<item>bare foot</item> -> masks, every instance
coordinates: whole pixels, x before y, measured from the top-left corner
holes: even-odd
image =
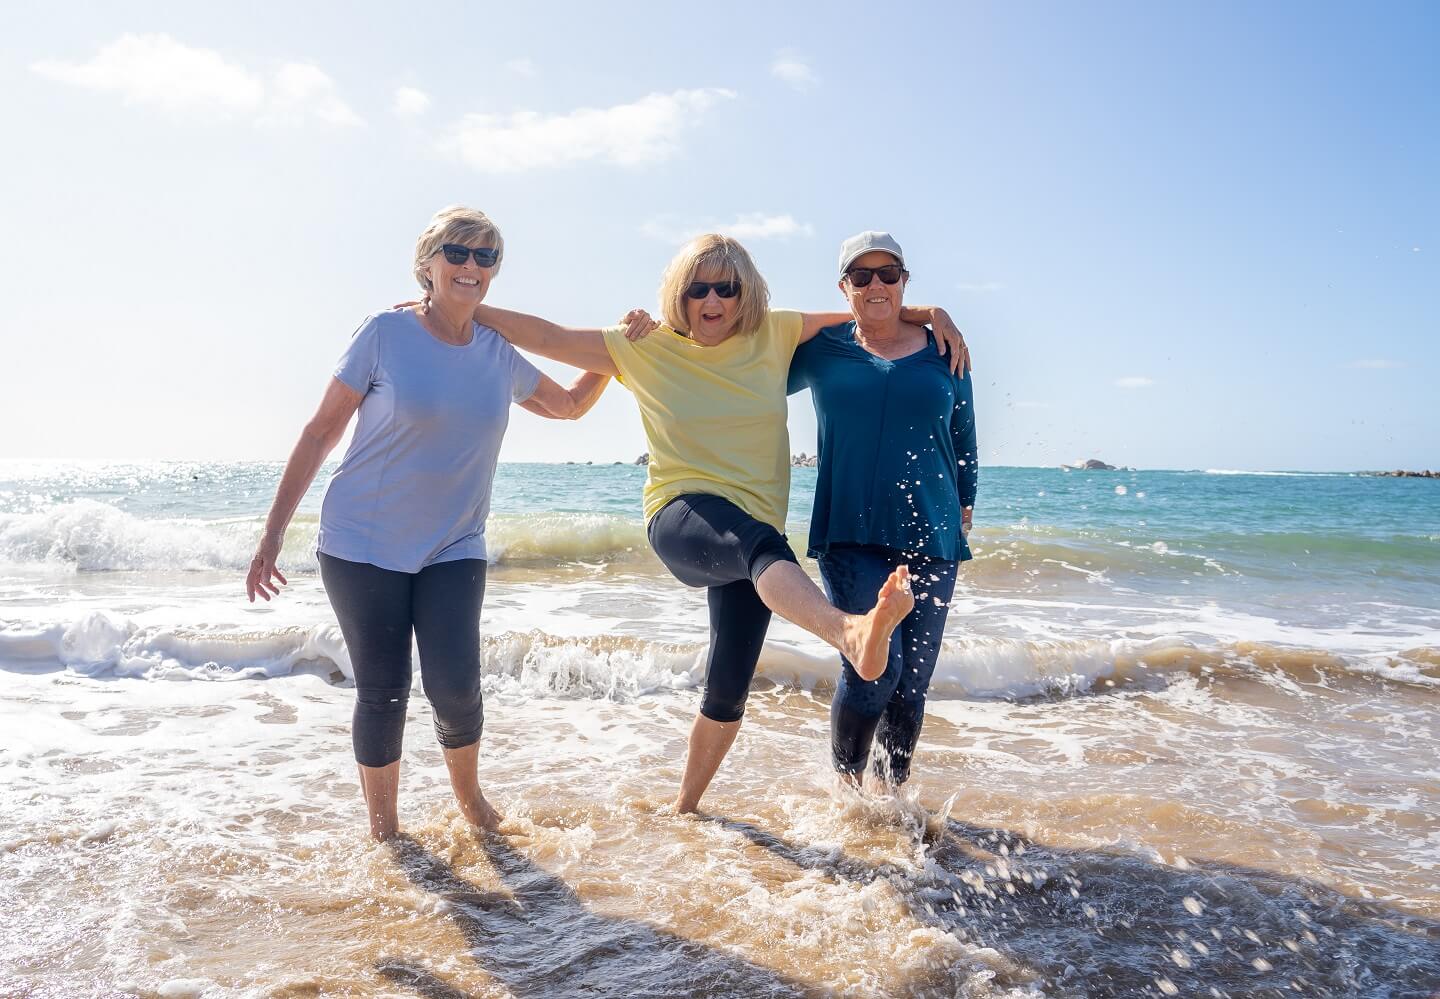
[[[388,819],[379,813],[372,813],[370,820],[370,834],[372,839],[377,842],[385,842],[390,841],[401,834],[398,825],[398,819],[392,816]]]
[[[465,819],[474,826],[487,831],[496,831],[504,820],[504,816],[493,807],[477,786],[473,796],[457,797],[457,803]]]
[[[698,799],[693,801],[688,801],[682,796],[677,798],[673,806],[674,810],[677,815],[698,814]]]
[[[847,628],[847,655],[859,676],[866,681],[875,680],[883,674],[888,663],[890,638],[894,630],[913,608],[914,600],[910,585],[908,566],[902,565],[895,569],[879,590],[875,606],[864,617],[854,618]]]

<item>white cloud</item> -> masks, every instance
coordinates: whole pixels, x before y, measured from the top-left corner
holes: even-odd
[[[265,90],[261,77],[226,60],[214,50],[186,46],[167,35],[124,35],[102,47],[90,61],[76,64],[47,59],[31,65],[33,71],[48,78],[87,89],[120,94],[126,103],[155,105],[172,111],[221,108],[233,111],[256,111],[264,104]]]
[[[1127,389],[1135,389],[1151,387],[1155,384],[1154,380],[1146,376],[1127,376],[1115,380],[1114,386]]]
[[[804,91],[812,89],[819,84],[819,79],[807,61],[797,53],[789,49],[782,49],[776,56],[771,66],[771,74],[797,90]]]
[[[640,228],[644,234],[664,242],[681,243],[703,233],[720,233],[744,240],[787,239],[796,236],[812,236],[814,230],[810,224],[799,222],[790,214],[768,215],[761,213],[745,213],[730,222],[711,221],[684,225],[673,217],[664,217],[647,222]]]
[[[267,81],[261,73],[230,61],[215,50],[186,45],[165,34],[126,34],[103,46],[86,62],[44,60],[31,64],[31,70],[43,77],[92,91],[117,94],[126,104],[157,107],[172,113],[217,112],[253,116],[258,121],[269,123],[294,123],[311,117],[336,125],[363,124],[361,118],[339,97],[333,80],[316,66],[300,63],[285,63]]]
[[[524,110],[507,115],[467,114],[441,139],[441,148],[455,154],[474,169],[484,172],[503,173],[596,160],[627,167],[670,158],[679,151],[678,133],[696,124],[700,116],[718,103],[736,97],[734,91],[709,88],[650,94],[632,103],[602,109],[584,108],[556,115]]]
[[[392,106],[393,112],[400,115],[411,116],[423,114],[429,107],[432,99],[425,92],[413,87],[403,86],[395,91]]]
[[[517,75],[528,78],[533,78],[539,75],[538,67],[530,58],[516,58],[508,61],[504,64],[506,69]]]
[[[1353,361],[1349,364],[1349,368],[1356,369],[1383,370],[1402,368],[1401,362],[1387,359],[1362,359]]]
[[[328,75],[313,65],[288,62],[277,71],[270,89],[270,100],[262,120],[271,124],[297,124],[307,117],[314,117],[329,124],[347,126],[363,124],[363,120],[338,96],[336,85]]]
[[[958,290],[968,293],[982,294],[987,293],[994,293],[1003,290],[1004,286],[1001,282],[988,281],[986,282],[962,282],[957,285]]]
[[[1028,409],[1048,409],[1052,408],[1051,403],[1042,401],[1030,400],[1021,400],[1014,403],[1015,408]]]

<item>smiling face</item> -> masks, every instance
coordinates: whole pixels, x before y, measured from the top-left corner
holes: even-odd
[[[898,284],[886,285],[878,275],[873,275],[869,284],[864,287],[855,287],[848,273],[857,268],[873,269],[899,263],[894,256],[884,251],[874,250],[863,254],[852,262],[847,270],[847,276],[840,280],[839,287],[847,299],[852,314],[857,320],[870,324],[898,321],[907,277],[902,276]]]
[[[462,264],[452,264],[443,251],[438,251],[430,257],[425,269],[426,275],[429,279],[431,303],[452,305],[457,309],[472,309],[483,301],[497,267],[481,267],[476,264],[473,254],[468,255]],[[477,242],[474,246],[484,246],[488,244]]]
[[[714,345],[724,341],[736,332],[739,314],[740,296],[722,298],[712,286],[702,300],[685,296],[684,305],[689,335],[695,342],[706,345]],[[696,272],[694,282],[714,283],[737,280],[737,275],[720,266],[702,266]]]

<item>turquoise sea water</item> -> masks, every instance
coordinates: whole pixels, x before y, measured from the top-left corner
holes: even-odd
[[[1435,611],[1440,591],[1440,485],[1432,480],[1382,478],[1343,473],[1178,471],[1079,472],[1045,468],[985,467],[976,514],[976,548],[982,559],[1010,548],[1042,565],[1059,563],[1128,580],[1144,590],[1197,585],[1212,597],[1268,594],[1394,602],[1400,608]],[[0,463],[0,560],[61,564],[74,555],[72,533],[88,525],[88,543],[103,546],[106,516],[122,518],[132,534],[144,535],[134,522],[236,525],[263,518],[278,481],[280,464],[183,462],[132,464]],[[634,465],[502,464],[495,483],[493,512],[499,518],[541,514],[604,515],[637,527],[645,469]],[[793,468],[788,534],[802,554],[816,472]],[[317,515],[328,467],[308,493],[300,515]],[[144,555],[122,564],[82,564],[89,569],[144,567]],[[574,557],[606,558],[603,541],[598,551],[571,551]]]
[[[1354,474],[1209,470],[1088,472],[1046,468],[983,468],[971,545],[977,557],[961,573],[960,594],[968,613],[951,619],[954,632],[1027,641],[1175,637],[1204,646],[1250,642],[1339,656],[1353,663],[1391,664],[1408,652],[1440,647],[1440,482],[1384,478]],[[201,577],[220,587],[246,566],[281,472],[280,463],[11,463],[0,464],[0,564],[10,567],[8,599],[22,609],[61,573],[84,591],[107,585],[147,586],[153,600],[186,602]],[[647,580],[644,587],[669,599],[676,587],[647,549],[640,513],[643,466],[508,463],[497,471],[489,532],[493,569],[541,580],[583,573]],[[306,496],[288,536],[283,566],[303,577],[314,571],[313,542],[327,467]],[[803,554],[816,472],[793,468],[788,535]]]

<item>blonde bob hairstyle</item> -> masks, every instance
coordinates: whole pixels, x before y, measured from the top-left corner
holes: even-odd
[[[685,290],[703,273],[708,281],[739,281],[741,287],[738,299],[736,332],[752,334],[758,331],[765,320],[769,307],[769,291],[750,255],[739,242],[730,237],[717,234],[705,234],[695,238],[683,247],[666,268],[659,289],[660,310],[665,321],[675,331],[688,332]]]
[[[430,259],[447,243],[492,247],[497,251],[497,260],[492,272],[498,269],[503,258],[504,242],[498,227],[484,212],[462,206],[450,206],[436,213],[416,241],[413,270],[415,278],[428,297],[433,290],[427,269]]]

